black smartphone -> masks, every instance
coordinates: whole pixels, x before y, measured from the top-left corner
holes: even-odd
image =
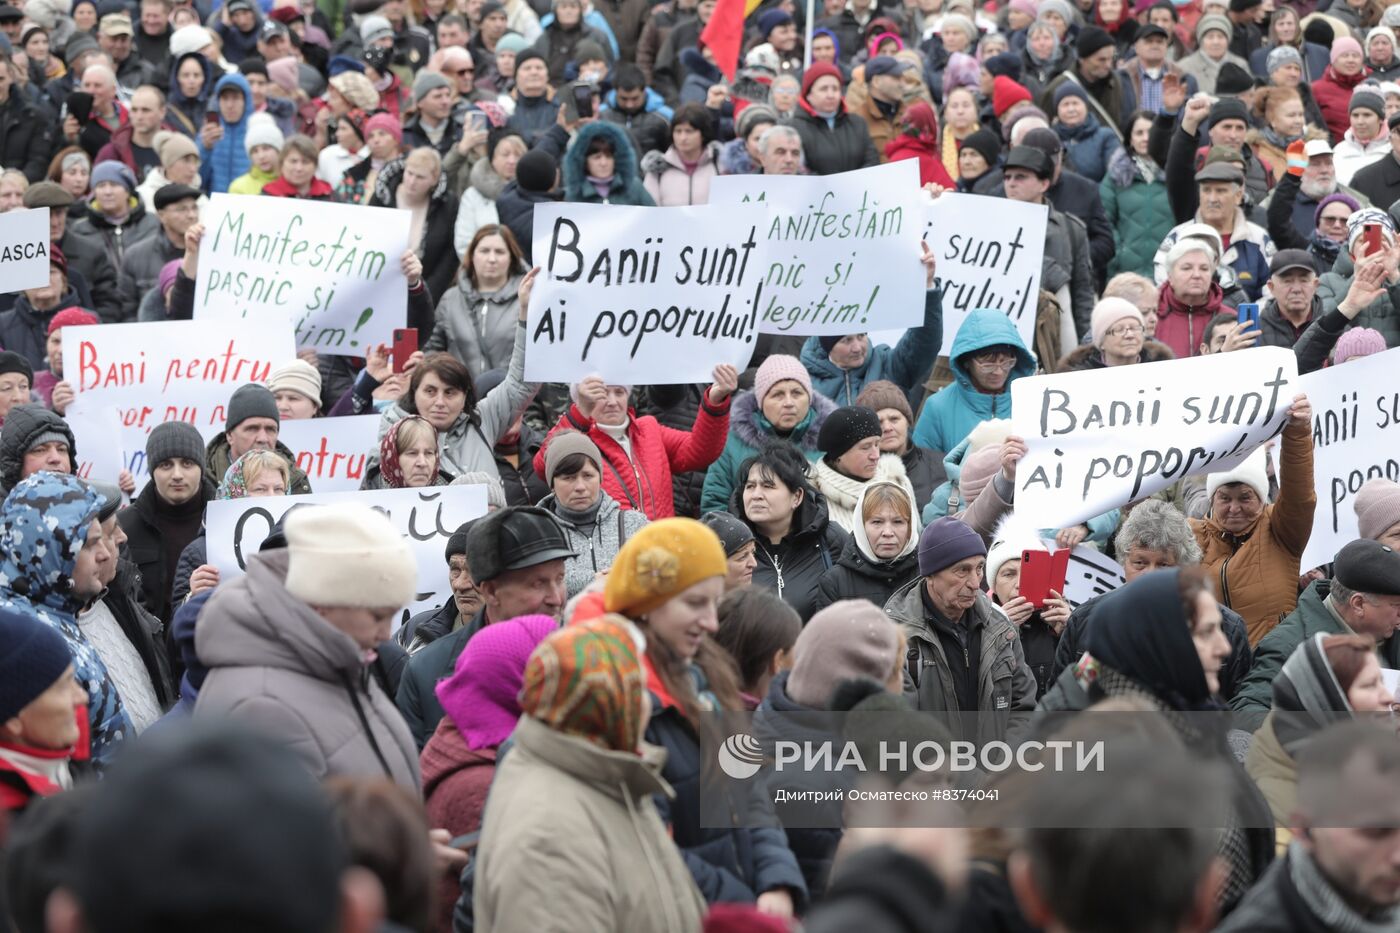
[[[575,84],[572,88],[572,95],[576,111],[580,118],[589,118],[594,116],[593,99],[593,90],[589,85]]]
[[[66,98],[65,105],[66,113],[75,117],[80,124],[86,124],[90,119],[93,103],[93,96],[88,93],[79,91],[71,94]]]

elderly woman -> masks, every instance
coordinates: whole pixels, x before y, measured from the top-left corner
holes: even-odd
[[[1202,563],[1216,582],[1222,602],[1239,613],[1245,620],[1251,645],[1255,645],[1296,607],[1301,556],[1311,535],[1316,498],[1313,473],[1312,407],[1306,395],[1298,394],[1292,399],[1279,453],[1279,493],[1276,502],[1267,504],[1269,486],[1264,449],[1257,450],[1232,470],[1208,474],[1205,486],[1210,505],[1207,518],[1190,520],[1203,555]]]
[[[1356,635],[1319,633],[1302,643],[1292,654],[1273,683],[1273,706],[1261,727],[1255,734],[1246,759],[1246,770],[1260,788],[1274,816],[1276,844],[1281,855],[1292,839],[1290,829],[1297,811],[1297,767],[1294,755],[1315,735],[1332,724],[1366,714],[1380,714],[1388,718],[1396,699],[1385,683],[1372,639]]]
[[[582,592],[610,568],[621,546],[647,523],[646,515],[636,510],[622,510],[617,503],[602,487],[603,459],[598,447],[587,435],[574,431],[562,431],[552,437],[546,458],[544,476],[552,492],[538,504],[557,518],[565,530],[575,555],[565,561],[565,583],[570,599]]]
[[[440,155],[430,147],[419,147],[401,159],[389,163],[378,173],[373,194],[369,201],[370,206],[393,207],[410,212],[409,244],[422,262],[429,293],[436,297],[446,294],[456,274],[457,264],[453,238],[459,200],[448,191]]]
[[[378,462],[367,465],[360,489],[365,490],[417,488],[449,485],[455,476],[442,468],[437,429],[422,416],[409,416],[400,421],[384,433],[380,440]]]
[[[247,452],[231,464],[218,486],[215,497],[226,500],[286,495],[290,485],[290,467],[286,459],[273,450],[256,449]],[[200,534],[185,547],[178,560],[172,588],[172,602],[177,608],[191,597],[217,586],[220,581],[218,569],[207,561],[207,539],[202,529]]]
[[[909,489],[901,483],[875,480],[862,489],[855,508],[858,518],[845,545],[830,571],[819,578],[814,610],[819,611],[840,600],[865,599],[882,608],[895,591],[918,575],[916,547],[919,539],[920,524]]]
[[[539,643],[559,629],[557,621],[548,615],[515,617],[486,627],[470,640],[457,659],[452,675],[438,684],[436,690],[445,714],[421,754],[424,806],[431,826],[447,830],[454,837],[480,830],[487,797],[496,769],[499,747],[511,736],[521,715],[519,698],[529,657]],[[440,881],[438,929],[451,929],[451,912],[461,891],[456,874],[449,874]]]
[[[87,759],[86,706],[89,694],[76,681],[71,650],[57,630],[31,615],[7,609],[0,611],[0,639],[7,645],[3,670],[6,688],[0,701],[0,813],[20,813],[36,798],[56,795],[72,787],[71,761]]]
[[[898,455],[884,453],[880,447],[883,431],[879,417],[870,408],[844,407],[836,410],[828,417],[819,434],[818,445],[823,455],[816,463],[812,483],[826,499],[829,516],[834,524],[849,532],[859,524],[858,501],[867,485],[877,481],[892,482],[903,486],[912,496],[914,492]]]
[[[319,201],[335,201],[334,187],[316,176],[318,164],[318,152],[314,141],[309,137],[295,134],[284,143],[279,159],[279,175],[262,187],[262,194],[268,196]]]
[[[1367,76],[1362,45],[1352,36],[1342,36],[1335,39],[1331,47],[1330,64],[1322,76],[1312,83],[1312,91],[1326,123],[1326,128],[1335,140],[1341,140],[1349,127],[1349,114],[1352,95],[1357,87]]]
[[[713,370],[713,382],[704,393],[692,429],[687,432],[664,426],[652,415],[639,416],[629,402],[629,386],[608,384],[599,376],[589,376],[572,389],[573,402],[534,457],[535,474],[543,476],[552,438],[560,432],[571,430],[587,434],[603,454],[603,488],[625,509],[637,509],[653,520],[675,515],[671,475],[710,467],[727,447],[724,439],[729,427],[730,398],[738,384],[737,370],[723,363]],[[728,502],[718,502],[713,508],[723,509]]]
[[[660,751],[642,739],[647,721],[647,675],[638,656],[640,647],[626,619],[610,616],[555,632],[535,649],[526,664],[511,752],[500,765],[483,818],[473,894],[477,930],[542,929],[565,917],[580,929],[641,933],[699,929],[706,905],[690,874],[684,842],[691,826],[669,828],[657,807],[673,800],[681,787],[665,778]],[[677,768],[674,754],[664,757],[668,771]],[[742,830],[738,833],[783,833],[779,830]]]
[[[742,709],[733,663],[711,640],[718,628],[717,606],[723,594],[726,563],[722,546],[713,532],[694,519],[668,518],[649,524],[624,545],[607,577],[604,593],[605,610],[625,616],[645,634],[644,679],[651,696],[650,717],[645,733],[647,740],[668,750],[662,775],[675,792],[674,801],[658,794],[656,799],[671,830],[671,843],[678,848],[707,902],[753,903],[763,913],[791,919],[804,905],[808,890],[781,827],[749,822],[722,827],[702,826],[700,801],[702,773],[700,735],[706,713]],[[589,924],[590,929],[618,929],[618,925]]]
[[[821,427],[837,406],[823,395],[814,394],[810,374],[796,357],[775,353],[768,357],[757,370],[752,390],[740,393],[735,399],[730,431],[722,452],[707,471],[701,501],[702,511],[726,510],[730,505],[736,486],[743,484],[737,470],[741,463],[775,440],[785,441],[795,446],[811,461],[821,456],[818,443]]]
[[[1031,530],[1017,527],[1015,521],[1007,521],[998,531],[997,539],[988,551],[985,577],[993,603],[1017,628],[1027,664],[1037,682],[1037,701],[1044,696],[1054,682],[1055,670],[1055,656],[1061,634],[1071,615],[1071,606],[1061,593],[1051,590],[1042,607],[1037,607],[1021,594],[1020,584],[1023,555],[1027,552],[1047,551],[1047,547],[1039,534]]]
[[[466,364],[473,377],[508,366],[519,313],[518,291],[527,269],[520,247],[509,228],[494,222],[478,228],[467,245],[457,283],[442,294],[436,312],[436,323],[424,347],[427,352],[447,351]]]
[[[1062,359],[1056,367],[1057,372],[1093,369],[1172,359],[1174,355],[1165,344],[1146,338],[1144,317],[1140,309],[1124,298],[1103,298],[1096,304],[1091,317],[1092,343],[1077,348]]]
[[[1298,12],[1289,6],[1278,3],[1270,18],[1268,33],[1263,46],[1250,54],[1250,65],[1253,73],[1262,76],[1270,74],[1274,71],[1274,53],[1282,48],[1295,54],[1300,79],[1305,77],[1310,81],[1320,78],[1330,63],[1329,48],[1305,40]]]
[[[1028,27],[1024,46],[1021,50],[1022,79],[1020,83],[1029,91],[1033,99],[1038,99],[1049,84],[1074,63],[1072,47],[1062,43],[1056,24],[1052,24],[1047,18],[1037,19]]]
[[[1400,279],[1394,275],[1388,257],[1396,242],[1394,222],[1386,210],[1367,208],[1351,213],[1347,223],[1347,255],[1339,257],[1331,270],[1320,276],[1316,295],[1321,300],[1323,315],[1311,323],[1295,345],[1300,373],[1312,372],[1321,367],[1343,332],[1349,328],[1372,328],[1384,335],[1389,346],[1400,342],[1400,328],[1397,324],[1397,311],[1400,307]],[[1366,229],[1373,224],[1381,230],[1382,251],[1368,251]],[[1340,210],[1335,203],[1328,206],[1326,214],[1335,214]]]
[[[1215,315],[1234,310],[1224,304],[1224,292],[1215,279],[1216,255],[1204,240],[1193,238],[1180,238],[1167,252],[1165,261],[1166,279],[1159,291],[1156,339],[1162,343],[1179,359],[1198,355],[1206,327]]]

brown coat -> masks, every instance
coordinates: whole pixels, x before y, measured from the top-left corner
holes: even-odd
[[[882,163],[888,161],[885,151],[886,144],[899,133],[905,113],[911,102],[905,99],[901,101],[893,119],[887,118],[867,92],[856,104],[847,103],[850,112],[862,118],[866,123],[871,139]]]
[[[1296,609],[1301,556],[1310,538],[1316,501],[1314,484],[1312,436],[1310,426],[1297,430],[1291,426],[1283,432],[1280,456],[1280,490],[1276,501],[1265,508],[1252,529],[1241,537],[1232,536],[1211,518],[1190,520],[1202,553],[1202,565],[1215,580],[1218,600],[1244,617],[1251,646],[1255,646],[1286,615]]]

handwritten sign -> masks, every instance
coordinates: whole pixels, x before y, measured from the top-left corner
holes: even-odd
[[[392,343],[392,329],[405,327],[407,287],[399,261],[408,244],[410,213],[402,210],[277,198],[255,198],[214,193],[205,216],[206,231],[200,245],[194,315],[196,319],[249,319],[259,325],[291,322],[299,348],[311,348],[329,355],[363,356],[368,346]]]
[[[1122,566],[1095,548],[1082,544],[1076,546],[1071,552],[1063,595],[1068,602],[1076,608],[1088,600],[1116,589],[1126,581]]]
[[[1313,465],[1317,502],[1312,532],[1301,562],[1305,570],[1331,562],[1341,547],[1360,536],[1354,504],[1356,494],[1365,483],[1377,478],[1400,482],[1400,391],[1393,376],[1400,365],[1400,347],[1300,376],[1299,383],[1314,407],[1314,442]]]
[[[770,249],[758,326],[762,333],[836,335],[918,326],[923,322],[926,277],[920,261],[924,220],[917,165],[913,160],[902,160],[862,170],[825,176],[719,176],[710,183],[710,207],[760,203],[769,209],[766,232]]]
[[[930,201],[926,210],[926,239],[936,258],[937,284],[942,290],[944,344],[940,353],[950,355],[953,342],[964,320],[974,309],[991,308],[1003,311],[1014,323],[1025,347],[1033,347],[1048,211],[1047,207],[980,195],[948,193]]]
[[[121,470],[126,468],[122,438],[121,415],[115,407],[93,403],[90,396],[77,397],[65,411],[64,418],[73,433],[77,452],[76,475],[85,479],[117,484]]]
[[[14,210],[0,214],[0,291],[15,292],[46,286],[50,280],[50,246],[49,207],[26,210]]]
[[[243,384],[265,381],[273,369],[295,358],[291,329],[287,324],[252,327],[236,320],[180,321],[116,324],[64,328],[63,371],[77,394],[77,401],[89,405],[117,408],[121,421],[121,449],[126,452],[127,466],[140,482],[148,472],[145,457],[146,436],[157,424],[178,419],[193,424],[207,439],[225,429],[227,400]]]
[[[742,369],[752,355],[768,253],[763,231],[768,212],[757,206],[729,207],[654,208],[548,203],[535,207],[534,253],[543,268],[530,302],[525,378],[535,382],[575,382],[592,373],[630,384],[660,384],[709,381],[715,364],[730,363]]]
[[[293,506],[338,504],[352,502],[370,506],[384,513],[410,545],[418,566],[419,580],[415,602],[405,609],[410,613],[440,606],[451,594],[444,555],[447,540],[461,524],[487,514],[486,486],[466,485],[417,489],[396,489],[211,501],[206,512],[208,562],[218,568],[222,582],[242,575],[250,558],[255,555],[280,518]]]
[[[1012,382],[1013,432],[1026,439],[1029,453],[1017,465],[1016,515],[1039,527],[1058,528],[1073,525],[1160,490],[1186,476],[1232,469],[1282,428],[1299,379],[1293,352],[1271,347],[1186,359],[1025,378]]]
[[[307,473],[312,487],[317,492],[335,493],[357,491],[364,478],[367,458],[379,449],[377,430],[380,420],[378,414],[342,417],[287,420],[281,422],[279,438],[295,455],[297,466]]]

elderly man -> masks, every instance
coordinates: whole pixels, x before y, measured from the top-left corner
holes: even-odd
[[[1195,78],[1182,72],[1176,64],[1168,60],[1168,51],[1171,39],[1166,29],[1157,24],[1147,24],[1139,28],[1133,44],[1134,56],[1118,71],[1126,93],[1130,95],[1129,111],[1143,109],[1155,115],[1167,109],[1163,99],[1163,82],[1167,75],[1174,75],[1184,84],[1187,94],[1194,94],[1197,89]]]
[[[1276,254],[1270,265],[1269,289],[1271,296],[1260,309],[1260,345],[1292,348],[1313,320],[1322,316],[1322,303],[1317,294],[1319,281],[1315,262],[1308,252],[1298,249],[1286,249]]]
[[[886,144],[901,132],[903,118],[910,102],[905,100],[901,75],[913,65],[883,54],[871,59],[864,65],[868,94],[851,111],[866,121],[872,141],[882,161],[887,161],[885,150]]]
[[[198,188],[179,184],[169,184],[157,191],[154,199],[156,215],[161,227],[160,232],[144,239],[127,250],[121,273],[121,322],[135,321],[139,307],[147,292],[158,283],[160,272],[167,263],[184,257],[186,231],[198,221],[198,202],[202,193]]]
[[[264,386],[250,382],[233,393],[227,408],[226,429],[211,439],[205,450],[209,477],[222,479],[230,465],[252,449],[274,450],[289,463],[291,478],[287,494],[308,494],[312,491],[307,473],[296,465],[296,455],[279,440],[280,414],[273,393]]]
[[[1385,211],[1400,198],[1400,112],[1390,117],[1387,123],[1389,134],[1388,138],[1390,149],[1389,153],[1371,164],[1359,170],[1352,176],[1351,186],[1368,198],[1373,205]]]
[[[1124,568],[1125,584],[1144,574],[1167,568],[1194,566],[1200,563],[1201,553],[1185,515],[1169,502],[1154,498],[1141,502],[1129,511],[1114,539],[1114,549]],[[1065,675],[1074,676],[1074,666],[1083,654],[1094,613],[1103,597],[1096,596],[1079,605],[1069,617],[1056,648],[1051,676],[1055,680]],[[1221,604],[1222,628],[1230,643],[1232,653],[1220,672],[1221,695],[1226,698],[1234,697],[1251,669],[1251,654],[1243,619],[1236,613]]]
[[[1351,210],[1351,203],[1369,207],[1369,201],[1363,194],[1338,182],[1342,145],[1334,151],[1326,139],[1304,141],[1299,140],[1290,145],[1286,154],[1288,167],[1271,193],[1260,205],[1267,213],[1268,230],[1278,248],[1318,249],[1321,241],[1338,242],[1336,219],[1344,223]],[[1320,233],[1319,241],[1313,239],[1313,233]],[[1345,195],[1340,200],[1333,195]]]
[[[905,669],[905,694],[919,710],[934,713],[957,738],[984,742],[1004,739],[1009,731],[1026,724],[1035,705],[1036,683],[1013,624],[994,605],[981,588],[986,566],[986,546],[981,536],[961,520],[945,517],[932,522],[920,536],[918,551],[919,577],[898,589],[883,607],[890,618],[903,626],[910,647]]]
[[[157,78],[154,66],[148,63],[139,55],[133,54],[133,42],[134,30],[129,12],[123,11],[104,14],[99,23],[97,36],[100,47],[112,60],[117,81],[123,89],[132,89],[150,83]]]
[[[803,158],[801,138],[792,127],[776,123],[761,134],[758,143],[762,173],[769,175],[795,175],[802,172]]]
[[[452,672],[465,645],[483,626],[525,615],[544,614],[560,619],[566,599],[565,560],[576,555],[561,524],[547,511],[532,506],[504,508],[475,521],[467,533],[465,562],[484,606],[449,634],[443,635],[411,657],[398,691],[397,704],[419,748],[426,744],[444,714],[433,687]]]
[[[1362,538],[1348,543],[1335,556],[1332,579],[1314,580],[1298,598],[1297,608],[1257,644],[1253,664],[1231,700],[1236,726],[1253,731],[1261,725],[1272,706],[1272,682],[1298,646],[1320,634],[1354,634],[1374,642],[1382,668],[1400,669],[1400,638],[1393,637],[1400,628],[1400,553],[1376,540]]]
[[[1263,228],[1247,219],[1244,212],[1244,174],[1227,160],[1234,154],[1213,149],[1206,164],[1196,175],[1198,190],[1198,208],[1193,221],[1211,226],[1229,246],[1219,261],[1234,270],[1238,283],[1251,301],[1258,301],[1269,276],[1269,265],[1276,251],[1273,240]],[[1165,278],[1167,257],[1179,239],[1182,225],[1178,225],[1164,238],[1154,260],[1158,282]]]
[[[1090,109],[1101,124],[1111,129],[1121,138],[1121,127],[1131,112],[1132,94],[1130,87],[1122,75],[1113,69],[1117,50],[1113,36],[1104,29],[1091,25],[1080,30],[1076,44],[1077,60],[1057,77],[1047,83],[1039,99],[1039,106],[1046,113],[1054,113],[1055,91],[1066,82],[1080,85],[1086,93]]]
[[[1243,185],[1251,202],[1257,204],[1262,202],[1275,182],[1274,174],[1258,159],[1246,140],[1250,127],[1249,107],[1238,97],[1224,97],[1212,104],[1212,98],[1198,94],[1185,102],[1179,123],[1169,136],[1165,165],[1168,194],[1173,213],[1178,222],[1189,218],[1199,207],[1199,191],[1191,176],[1216,149],[1230,150],[1243,175]],[[1208,122],[1207,140],[1200,140],[1199,128]]]
[[[144,204],[135,194],[137,184],[134,174],[121,161],[98,162],[91,174],[93,197],[84,214],[73,223],[71,230],[73,236],[101,249],[109,265],[121,270],[129,247],[159,232],[160,222],[146,211]]]

